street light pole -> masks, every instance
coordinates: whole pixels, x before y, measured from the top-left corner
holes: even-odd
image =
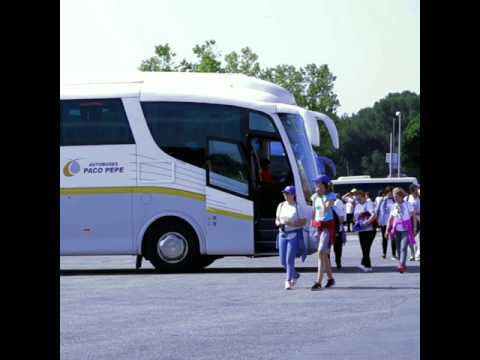
[[[396,114],[399,118],[399,122],[398,141],[398,177],[402,176],[401,175],[401,112],[397,110]]]
[[[391,154],[395,149],[395,119],[396,119],[394,115],[392,118],[392,145]],[[392,173],[391,175],[393,176],[394,167],[392,163],[391,169],[392,167]],[[393,153],[391,156],[391,161],[393,161]],[[398,164],[397,165],[398,167]]]
[[[392,177],[392,156],[393,146],[392,141],[393,135],[391,131],[390,138],[390,151],[389,168],[389,177]]]

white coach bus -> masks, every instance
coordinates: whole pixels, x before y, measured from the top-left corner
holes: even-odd
[[[143,258],[148,259],[157,270],[180,271],[203,267],[224,256],[267,256],[276,255],[274,222],[276,207],[283,199],[281,191],[286,185],[296,185],[298,206],[306,207],[313,190],[313,180],[318,174],[311,143],[317,143],[318,127],[313,120],[322,115],[297,107],[293,95],[284,89],[271,83],[235,74],[166,73],[138,73],[133,76],[105,81],[62,84],[60,97],[61,119],[60,175],[61,227],[60,255],[137,255],[137,268]],[[260,171],[265,159],[269,160],[271,176],[268,182],[261,182]]]
[[[367,175],[363,176],[350,176],[340,177],[336,180],[332,180],[335,192],[343,195],[349,192],[354,188],[360,189],[371,193],[372,199],[376,197],[378,192],[384,190],[388,186],[392,188],[399,187],[408,192],[410,184],[418,185],[418,180],[414,177],[396,177],[372,178]]]

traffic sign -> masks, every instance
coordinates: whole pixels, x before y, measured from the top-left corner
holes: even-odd
[[[394,165],[398,164],[398,153],[386,153],[386,163],[388,163],[392,162],[392,165]]]

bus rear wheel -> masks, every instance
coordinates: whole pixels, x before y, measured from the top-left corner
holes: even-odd
[[[197,236],[191,227],[177,221],[165,221],[157,224],[150,229],[145,236],[146,247],[145,248],[146,257],[157,270],[164,272],[178,272],[191,271],[198,267],[197,263],[200,256]]]

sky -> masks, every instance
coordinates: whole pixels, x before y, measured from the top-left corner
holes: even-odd
[[[153,56],[155,45],[168,43],[176,54],[178,63],[181,59],[194,60],[192,47],[211,39],[215,40],[222,56],[248,46],[258,55],[262,66],[275,66],[279,64],[289,64],[299,67],[310,63],[327,64],[336,78],[334,89],[341,103],[338,114],[358,112],[362,108],[371,106],[389,93],[407,90],[420,93],[420,0],[203,0],[60,0],[60,75],[64,80],[69,74],[135,72],[143,59]]]

